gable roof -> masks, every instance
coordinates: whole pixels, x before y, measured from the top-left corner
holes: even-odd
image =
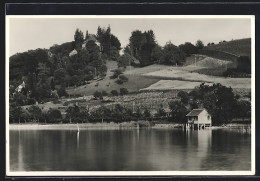
[[[197,116],[205,109],[194,109],[185,116]]]

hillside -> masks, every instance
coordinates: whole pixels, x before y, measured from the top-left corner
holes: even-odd
[[[245,38],[247,39],[242,39],[234,40],[213,45],[204,47],[203,50],[204,51],[208,50],[222,52],[232,54],[236,56],[251,56],[251,38]]]

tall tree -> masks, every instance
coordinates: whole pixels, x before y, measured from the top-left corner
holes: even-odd
[[[193,54],[197,53],[197,47],[193,45],[193,44],[189,42],[185,42],[185,44],[183,44],[179,45],[179,48],[185,53],[187,57],[191,56],[191,54]]]
[[[197,40],[196,45],[196,46],[198,49],[202,49],[204,47],[204,43],[200,40]]]
[[[76,50],[79,52],[81,50],[83,42],[84,42],[84,36],[82,31],[77,28],[75,32],[74,38],[75,42]]]
[[[162,52],[162,56],[161,59],[163,60],[160,62],[164,64],[177,65],[175,64],[179,65],[183,64],[185,61],[185,56],[184,52],[181,51],[178,47],[174,45],[170,42],[168,42],[164,47]]]

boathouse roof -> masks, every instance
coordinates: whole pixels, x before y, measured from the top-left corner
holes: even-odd
[[[194,109],[185,116],[197,116],[205,109]]]

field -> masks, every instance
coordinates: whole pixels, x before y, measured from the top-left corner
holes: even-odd
[[[238,55],[243,55],[246,51],[248,54],[248,45],[251,39],[244,39],[246,40],[241,40],[224,43],[210,47],[205,47],[205,49],[210,51],[214,56],[198,54],[187,57],[185,65],[181,66],[172,66],[156,64],[144,67],[137,67],[129,66],[125,69],[124,74],[129,80],[121,85],[119,85],[114,81],[117,79],[110,79],[110,76],[114,73],[111,71],[117,68],[117,63],[114,61],[107,61],[107,65],[108,69],[106,77],[102,80],[94,80],[90,83],[83,86],[68,88],[67,91],[71,96],[75,95],[79,98],[64,99],[60,99],[61,102],[57,104],[45,103],[47,107],[56,107],[64,113],[66,106],[72,106],[76,101],[78,105],[94,110],[103,105],[111,108],[116,104],[120,104],[135,111],[137,107],[143,110],[143,109],[148,108],[153,114],[161,106],[168,112],[168,103],[177,98],[177,93],[181,90],[189,91],[203,83],[210,85],[214,83],[219,83],[225,86],[233,88],[235,94],[239,94],[243,98],[247,98],[251,90],[251,78],[226,78],[221,75],[228,68],[233,68],[237,65],[235,60]],[[117,90],[119,92],[120,88],[127,88],[130,94],[121,96],[113,96],[109,93],[113,90]],[[103,96],[103,100],[95,100],[92,94],[96,91],[106,91],[109,96]],[[243,42],[241,46],[246,49],[234,48],[239,41]],[[234,50],[229,53],[223,51],[230,51],[230,49]]]
[[[208,84],[216,83],[220,83],[223,85],[234,88],[242,88],[251,89],[251,78],[232,78],[220,76],[215,75],[222,74],[229,67],[234,67],[234,62],[214,58],[203,55],[196,55],[196,62],[195,59],[195,55],[191,55],[193,56],[187,58],[186,64],[183,66],[174,66],[160,65],[156,64],[140,68],[136,68],[129,65],[124,72],[124,76],[128,77],[128,81],[120,85],[115,82],[115,79],[110,79],[110,76],[114,73],[110,70],[113,70],[117,68],[117,63],[114,61],[107,61],[107,65],[108,69],[106,77],[102,80],[95,80],[88,84],[81,86],[68,88],[67,91],[70,95],[85,96],[91,96],[96,91],[106,91],[109,95],[112,90],[116,90],[119,92],[120,88],[126,88],[130,92],[137,92],[141,90],[160,90],[183,89],[192,89],[197,86],[203,82],[210,83]]]

